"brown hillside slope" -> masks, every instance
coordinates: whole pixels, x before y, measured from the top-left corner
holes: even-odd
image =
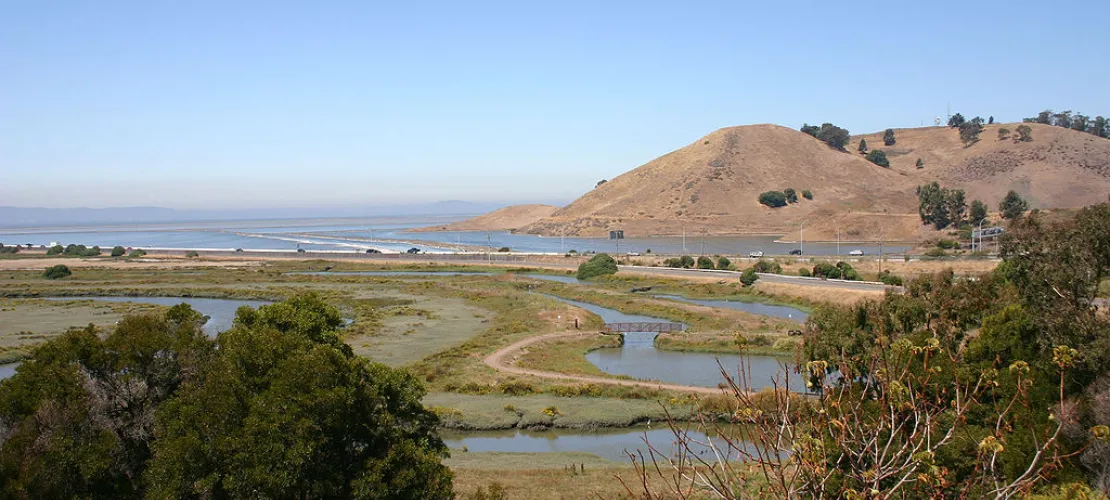
[[[688,146],[661,157],[605,183],[544,220],[523,228],[527,232],[557,234],[566,226],[566,234],[593,236],[603,234],[610,229],[623,229],[628,236],[665,235],[681,234],[684,226],[688,234],[728,234],[761,233],[781,234],[796,228],[804,219],[809,225],[851,212],[843,227],[856,226],[860,229],[876,225],[868,219],[886,214],[916,213],[916,201],[912,196],[915,180],[908,174],[875,166],[853,153],[840,152],[799,131],[775,125],[757,125],[720,129]],[[758,203],[759,192],[779,190],[790,187],[798,191],[800,202],[774,210]],[[916,238],[916,224],[888,215],[885,220],[907,238]],[[801,191],[812,190],[814,200],[800,199]],[[856,231],[858,240],[869,237]]]
[[[1009,190],[1017,191],[1036,208],[1075,208],[1105,201],[1110,189],[1110,140],[1059,127],[1031,123],[1033,141],[1015,142],[1017,123],[987,125],[980,136],[980,141],[965,148],[956,129],[945,127],[933,127],[895,130],[896,145],[883,146],[882,132],[853,137],[850,150],[855,151],[860,138],[865,138],[871,149],[880,149],[886,152],[894,170],[906,173],[920,179],[920,183],[939,181],[942,185],[965,189],[968,200],[981,199],[993,210]],[[1000,139],[998,131],[1002,128],[1010,130],[1010,139]],[[915,169],[917,157],[924,161],[924,169]]]
[[[505,207],[483,215],[442,226],[437,226],[414,229],[413,232],[455,231],[494,231],[513,230],[535,222],[554,213],[559,208],[554,206],[538,204],[529,204]]]
[[[803,220],[806,224],[806,239],[835,239],[839,227],[845,240],[916,240],[935,235],[919,222],[915,186],[933,181],[968,191],[968,200],[982,199],[993,209],[1008,189],[1015,189],[1039,208],[1072,207],[1103,201],[1110,190],[1110,141],[1078,132],[1033,124],[1033,142],[998,141],[998,125],[987,126],[979,143],[965,149],[955,129],[940,127],[896,130],[897,145],[884,147],[881,133],[864,135],[870,147],[886,151],[892,162],[891,170],[875,166],[854,151],[861,136],[854,136],[848,152],[838,152],[800,131],[773,125],[756,125],[721,129],[693,143],[613,179],[548,217],[521,229],[527,232],[545,234],[604,235],[609,229],[623,229],[628,236],[666,235],[689,234],[785,234],[792,238]],[[813,190],[814,199],[774,210],[757,203],[759,192],[788,188]],[[926,164],[922,170],[913,166],[919,156]],[[1008,124],[1012,132],[1019,124]]]

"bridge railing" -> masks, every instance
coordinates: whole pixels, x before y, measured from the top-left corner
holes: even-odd
[[[683,331],[686,327],[681,323],[659,322],[622,322],[620,323],[607,323],[604,328],[604,331],[614,333],[646,332],[655,333],[662,333],[679,331]]]

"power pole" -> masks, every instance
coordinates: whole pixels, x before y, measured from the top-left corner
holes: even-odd
[[[487,258],[488,264],[492,264],[492,253],[491,232],[487,230]]]
[[[799,235],[800,245],[799,250],[803,255],[804,253],[804,236],[803,232],[804,224],[807,222],[803,220],[800,225],[799,231]]]
[[[687,253],[686,240],[686,235],[685,226],[683,226],[682,229],[682,249],[683,253]]]

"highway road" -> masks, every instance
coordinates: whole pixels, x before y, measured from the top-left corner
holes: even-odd
[[[798,285],[848,289],[866,291],[884,291],[888,289],[902,292],[902,287],[888,285],[878,282],[868,282],[818,278],[771,274],[767,273],[757,273],[760,280],[767,282],[786,283]],[[651,275],[682,277],[694,277],[717,276],[726,279],[738,279],[742,272],[736,271],[692,269],[668,268],[637,266],[618,266],[619,270]]]

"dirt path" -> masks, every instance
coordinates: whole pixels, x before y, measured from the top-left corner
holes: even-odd
[[[567,380],[589,383],[617,385],[684,392],[694,392],[704,394],[722,394],[724,390],[716,388],[667,384],[663,383],[567,374],[523,368],[514,365],[515,360],[524,349],[533,344],[551,340],[576,338],[597,335],[596,333],[552,333],[524,339],[502,348],[488,356],[483,360],[485,364],[501,372],[535,376],[541,378]]]

